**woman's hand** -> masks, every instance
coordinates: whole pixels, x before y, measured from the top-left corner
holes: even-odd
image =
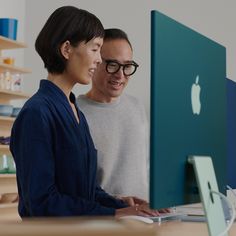
[[[124,208],[118,209],[116,211],[115,217],[117,218],[128,215],[136,215],[149,217],[150,216],[159,216],[160,214],[158,210],[154,210],[150,209],[148,204],[146,203],[139,205],[137,204],[133,206]]]
[[[122,197],[117,197],[120,199],[130,206],[130,207],[119,209],[116,210],[116,217],[120,218],[119,217],[127,215],[131,215],[150,216],[159,216],[161,212],[162,213],[167,213],[171,212],[170,209],[166,208],[158,210],[156,210],[150,209],[149,205],[147,201],[134,196],[128,196],[124,197],[120,196]]]
[[[127,196],[123,197],[120,197],[118,198],[124,201],[124,202],[130,206],[140,205],[144,204],[148,204],[148,203],[147,201],[134,196]]]

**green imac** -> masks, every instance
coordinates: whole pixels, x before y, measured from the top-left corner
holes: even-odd
[[[208,227],[210,235],[215,235],[223,231],[226,226],[224,219],[223,210],[219,196],[213,194],[210,190],[226,193],[226,177],[226,51],[225,47],[157,11],[151,11],[151,89],[150,164],[150,203],[152,208],[156,209],[172,207],[202,201],[206,212]]]

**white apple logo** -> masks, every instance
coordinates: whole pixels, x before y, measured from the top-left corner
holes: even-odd
[[[197,75],[196,78],[195,83],[193,83],[191,90],[191,101],[193,114],[199,115],[200,114],[201,106],[200,97],[200,93],[201,89],[198,83],[199,81],[199,75]]]

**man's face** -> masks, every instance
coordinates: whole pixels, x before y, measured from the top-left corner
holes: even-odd
[[[110,102],[114,100],[121,95],[129,80],[129,76],[124,75],[122,66],[117,72],[113,74],[109,74],[106,70],[106,64],[107,66],[106,60],[110,60],[115,61],[119,63],[124,64],[132,62],[132,50],[130,46],[126,40],[122,39],[116,39],[112,40],[104,41],[101,51],[101,56],[103,60],[102,64],[99,65],[97,70],[96,70],[92,79],[92,87],[91,91],[93,99],[99,102],[106,102],[104,103]]]

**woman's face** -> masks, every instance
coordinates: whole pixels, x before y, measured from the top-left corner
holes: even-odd
[[[71,47],[70,50],[68,61],[67,60],[66,72],[69,78],[75,83],[86,84],[84,85],[89,84],[98,65],[102,62],[100,52],[101,47],[103,43],[103,38],[98,37],[92,39],[86,43],[85,41],[79,43],[77,47]]]

